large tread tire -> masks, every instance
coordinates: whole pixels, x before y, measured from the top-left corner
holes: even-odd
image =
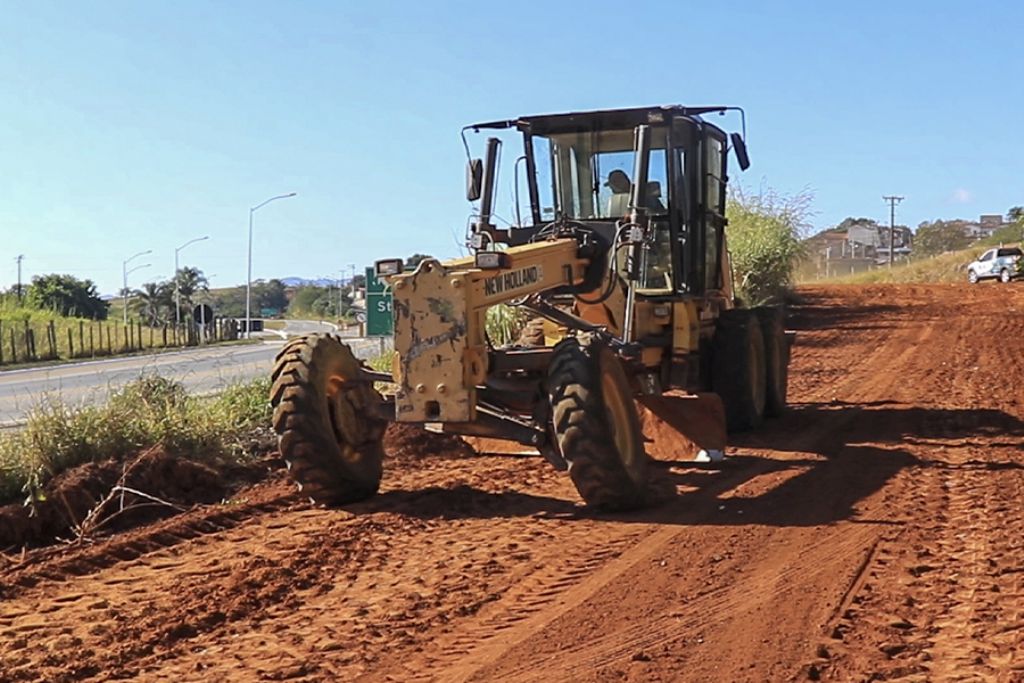
[[[785,336],[784,313],[780,307],[759,307],[754,310],[760,325],[764,346],[766,377],[766,395],[764,413],[766,417],[780,417],[785,411],[787,402],[789,355],[789,347]]]
[[[388,422],[375,416],[370,407],[383,400],[370,383],[358,380],[361,363],[339,337],[323,334],[314,334],[289,342],[277,356],[272,376],[271,402],[273,407],[273,426],[279,437],[279,449],[292,477],[302,492],[317,503],[342,504],[366,499],[377,492],[381,480],[384,454],[383,436]]]
[[[618,511],[639,508],[646,504],[648,459],[629,381],[618,357],[592,334],[562,340],[554,348],[547,378],[547,391],[552,408],[552,430],[561,453],[567,463],[570,477],[584,501],[595,508]]]
[[[728,432],[736,432],[756,428],[763,422],[766,400],[766,380],[765,349],[761,327],[755,314],[748,309],[732,309],[722,312],[716,322],[713,342],[711,372],[713,389],[721,398],[725,408]]]

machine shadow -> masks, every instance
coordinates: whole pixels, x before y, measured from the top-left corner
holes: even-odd
[[[650,508],[628,513],[607,513],[583,507],[575,500],[506,490],[495,492],[468,485],[387,491],[367,501],[342,508],[356,514],[389,512],[422,519],[493,519],[527,517],[603,520],[642,524],[812,526],[857,519],[857,505],[907,468],[1024,469],[1020,463],[976,460],[953,464],[921,457],[921,451],[933,445],[930,439],[970,447],[980,437],[1001,435],[1000,446],[1020,448],[1024,442],[1024,422],[999,410],[925,408],[886,401],[867,403],[808,403],[795,405],[786,415],[757,432],[735,437],[732,444],[740,451],[720,463],[698,463],[683,461],[653,461]],[[745,496],[743,489],[755,479],[761,480],[761,492]],[[532,456],[535,466],[546,467],[538,456]]]
[[[493,519],[538,516],[577,516],[581,508],[570,500],[511,491],[492,492],[472,486],[462,484],[452,487],[435,486],[413,490],[392,490],[384,492],[365,502],[343,506],[345,510],[357,514],[389,512],[422,519]]]
[[[856,505],[879,490],[889,481],[906,468],[967,468],[989,470],[1024,469],[1017,461],[975,460],[954,464],[926,457],[928,448],[976,447],[985,436],[1001,438],[987,447],[1023,448],[1024,444],[1024,421],[999,410],[930,408],[883,401],[863,404],[844,403],[800,404],[793,407],[784,417],[758,432],[735,437],[732,444],[742,452],[719,465],[697,465],[685,462],[661,462],[656,483],[665,499],[662,506],[637,517],[638,521],[656,521],[664,523],[753,524],[784,526],[812,526],[857,518]],[[742,495],[742,484],[763,476],[768,489],[753,496]],[[723,475],[721,483],[708,477],[707,470],[716,468]],[[753,455],[744,451],[774,451],[782,456],[773,458],[770,453]],[[723,496],[723,483],[732,495]]]

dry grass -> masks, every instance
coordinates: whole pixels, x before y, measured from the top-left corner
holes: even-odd
[[[227,459],[242,460],[252,456],[246,447],[254,433],[269,428],[270,410],[268,401],[269,379],[232,386],[215,397],[191,397],[179,383],[157,376],[139,378],[113,394],[105,405],[72,407],[55,398],[45,400],[30,411],[24,428],[0,434],[0,504],[41,494],[42,486],[56,474],[85,462],[127,457],[145,448],[159,444],[174,455],[207,461]]]
[[[966,266],[990,247],[976,245],[966,249],[896,265],[891,268],[883,267],[860,273],[816,281],[843,284],[904,283],[950,282],[966,282],[967,275]]]

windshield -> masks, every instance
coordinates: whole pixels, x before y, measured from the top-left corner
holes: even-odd
[[[532,136],[542,220],[551,220],[558,216],[579,220],[598,219],[618,219],[628,215],[635,161],[633,129],[616,130],[573,132]],[[668,213],[666,135],[664,128],[652,128],[652,146],[644,202],[647,209],[654,215]]]

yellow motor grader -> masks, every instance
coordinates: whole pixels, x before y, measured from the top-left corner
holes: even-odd
[[[675,105],[524,117],[467,126],[462,133],[488,131],[522,138],[522,153],[514,162],[516,195],[525,184],[527,214],[504,228],[496,227],[495,200],[501,139],[489,137],[484,158],[468,160],[466,198],[479,204],[469,232],[470,257],[446,261],[425,259],[411,272],[403,272],[401,259],[378,260],[376,270],[393,291],[395,358],[391,374],[371,370],[335,335],[312,335],[289,342],[278,356],[273,374],[273,423],[292,476],[312,499],[326,503],[352,502],[375,494],[382,476],[384,430],[390,421],[422,424],[447,433],[507,439],[534,447],[557,468],[566,470],[586,504],[624,510],[645,504],[648,460],[635,399],[671,391],[720,397],[729,430],[749,429],[785,409],[788,351],[780,309],[737,307],[726,240],[726,167],[730,148],[744,170],[749,164],[744,135],[724,132],[703,117],[740,109]],[[486,312],[498,304],[516,307],[532,320],[530,336],[499,348],[487,337]],[[392,395],[378,394],[376,381],[398,386]]]

